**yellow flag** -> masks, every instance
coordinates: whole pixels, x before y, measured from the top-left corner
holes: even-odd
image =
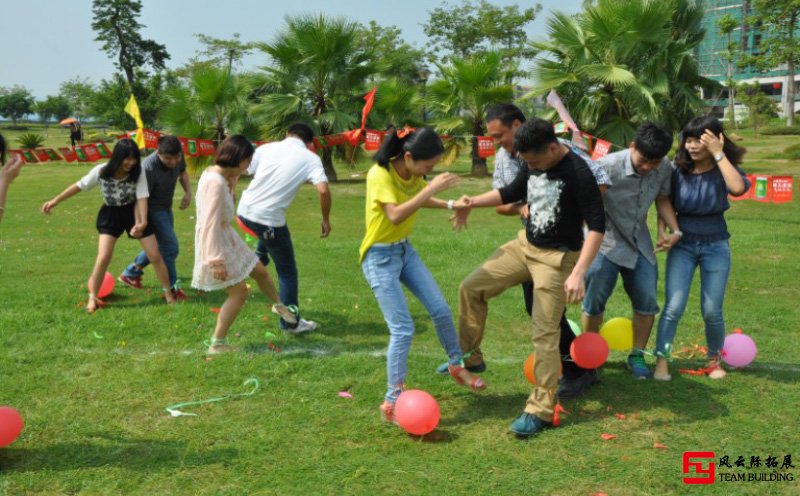
[[[135,142],[140,149],[145,149],[145,139],[143,130],[144,126],[141,117],[138,105],[133,94],[131,94],[130,98],[124,109],[136,122],[137,128]]]

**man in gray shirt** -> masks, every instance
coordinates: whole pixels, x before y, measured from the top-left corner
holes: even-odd
[[[157,152],[150,155],[142,161],[142,168],[146,176],[150,196],[148,200],[148,223],[154,228],[159,250],[167,266],[172,294],[176,300],[184,300],[186,297],[178,282],[176,268],[176,260],[179,249],[178,241],[174,231],[174,221],[172,205],[176,184],[179,180],[185,193],[180,204],[180,210],[186,209],[190,205],[192,192],[180,141],[176,136],[162,135],[159,140]],[[143,250],[119,277],[120,282],[136,289],[142,289],[141,278],[145,267],[150,263]]]
[[[670,201],[671,170],[670,161],[665,157],[672,144],[672,134],[651,123],[645,123],[637,129],[635,139],[628,149],[608,155],[597,161],[608,173],[612,186],[603,195],[606,218],[606,232],[599,252],[586,274],[586,294],[583,303],[583,329],[588,332],[597,332],[604,316],[605,305],[614,290],[618,275],[622,276],[624,288],[631,301],[633,313],[634,347],[628,358],[628,365],[636,379],[650,378],[650,371],[645,364],[643,351],[646,347],[658,308],[656,292],[657,286],[657,263],[649,229],[646,222],[649,208],[655,202],[658,214],[672,230],[672,234],[659,248],[668,249],[679,241],[681,235],[675,214]]]

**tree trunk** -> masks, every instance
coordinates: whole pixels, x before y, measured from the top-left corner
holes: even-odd
[[[322,149],[322,161],[325,173],[327,177],[330,182],[338,182],[338,177],[336,171],[333,165],[333,151],[331,147],[326,147]]]
[[[477,137],[472,137],[471,140],[472,141],[471,148],[472,165],[471,170],[471,176],[476,177],[485,177],[488,175],[488,171],[486,159],[479,157],[478,152],[478,142]]]

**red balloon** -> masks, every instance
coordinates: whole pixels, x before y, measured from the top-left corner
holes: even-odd
[[[101,299],[111,295],[115,287],[116,281],[114,277],[110,272],[106,272],[102,281],[101,286],[96,296]]]
[[[418,435],[424,435],[429,433],[435,429],[440,419],[440,409],[437,402],[431,395],[424,391],[415,389],[413,390],[407,390],[401,393],[396,402],[394,408],[394,414],[398,424],[404,429],[411,434]]]
[[[18,411],[11,407],[5,406],[0,407],[0,448],[6,447],[16,440],[22,431],[24,423],[22,418]]]
[[[609,347],[607,342],[598,333],[588,332],[581,335],[575,338],[570,347],[570,354],[574,362],[579,366],[586,369],[593,369],[599,367],[605,363],[609,354]]]

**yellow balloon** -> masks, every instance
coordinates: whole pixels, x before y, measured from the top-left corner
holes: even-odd
[[[600,334],[607,342],[611,350],[622,351],[630,350],[633,346],[633,340],[634,336],[633,332],[632,321],[626,318],[616,317],[606,322],[600,329]]]

